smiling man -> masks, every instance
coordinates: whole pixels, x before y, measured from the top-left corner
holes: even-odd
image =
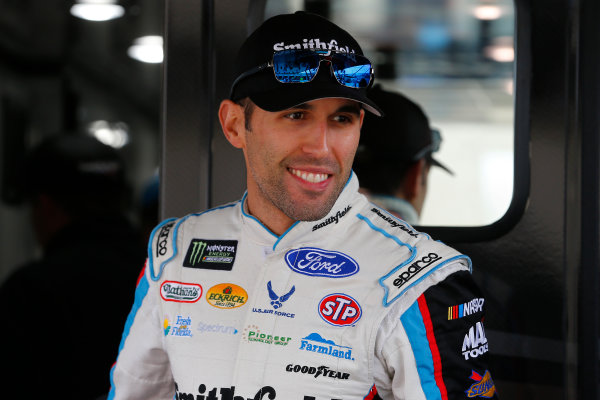
[[[243,151],[247,169],[247,191],[242,200],[200,213],[161,222],[150,237],[148,261],[136,289],[136,300],[126,324],[117,361],[111,372],[111,399],[270,400],[459,399],[496,396],[494,383],[487,367],[488,344],[483,325],[484,299],[471,278],[469,258],[421,233],[371,203],[358,192],[358,179],[351,170],[365,112],[381,115],[379,108],[365,94],[373,82],[373,69],[355,39],[344,30],[317,15],[300,12],[270,18],[243,43],[236,62],[237,74],[229,98],[221,103],[219,117],[224,134],[231,144]]]

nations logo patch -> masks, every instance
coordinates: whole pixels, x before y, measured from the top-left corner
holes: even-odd
[[[349,295],[339,293],[335,293],[326,296],[319,302],[318,309],[319,314],[323,320],[332,325],[337,326],[350,326],[355,325],[362,315],[362,309],[358,302]]]
[[[163,300],[168,301],[191,303],[196,302],[202,295],[202,286],[198,284],[173,281],[164,281],[160,288],[160,294]]]

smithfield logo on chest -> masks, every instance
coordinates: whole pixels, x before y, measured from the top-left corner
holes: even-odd
[[[163,300],[168,301],[192,303],[197,301],[202,295],[202,286],[198,284],[173,281],[164,281],[160,288],[160,294]]]
[[[318,308],[319,314],[323,320],[332,325],[339,326],[349,326],[354,325],[360,318],[362,314],[362,310],[360,305],[355,299],[348,295],[340,293],[336,293],[325,296],[319,303]]]
[[[355,274],[359,271],[359,266],[357,262],[347,255],[336,251],[332,251],[309,247],[304,247],[287,252],[285,256],[285,261],[292,270],[299,273],[311,276],[319,276],[331,278],[342,278],[351,276]]]

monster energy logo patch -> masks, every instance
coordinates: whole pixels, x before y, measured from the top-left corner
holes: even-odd
[[[183,263],[185,267],[205,269],[222,270],[231,270],[235,259],[237,248],[237,240],[218,240],[192,239]]]

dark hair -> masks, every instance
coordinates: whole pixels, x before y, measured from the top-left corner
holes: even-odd
[[[246,131],[251,131],[251,118],[254,110],[256,106],[249,97],[245,97],[234,102],[244,108],[245,126]]]
[[[130,202],[130,188],[126,181],[123,161],[117,150],[101,143],[92,137],[80,135],[59,135],[49,137],[31,151],[26,158],[23,186],[25,195],[32,199],[42,194],[52,197],[70,216],[77,217],[91,214],[98,215],[106,215],[124,211]]]

